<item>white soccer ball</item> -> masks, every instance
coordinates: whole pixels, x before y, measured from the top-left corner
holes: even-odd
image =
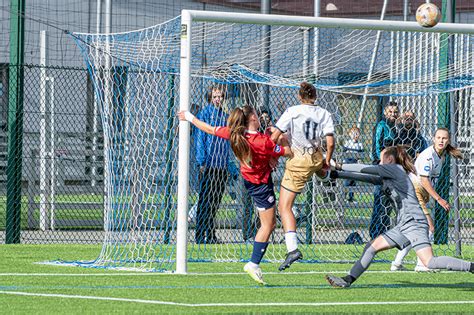
[[[440,21],[441,17],[441,12],[440,10],[435,4],[431,3],[425,3],[421,5],[417,8],[416,15],[416,19],[419,24],[424,27],[432,27],[434,26]]]

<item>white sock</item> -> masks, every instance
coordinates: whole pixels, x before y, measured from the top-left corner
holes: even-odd
[[[393,262],[393,264],[398,266],[402,265],[403,261],[403,260],[411,249],[412,247],[411,245],[401,250],[399,250]]]
[[[255,269],[259,267],[259,265],[254,263],[250,261],[246,264],[249,265],[251,268]]]
[[[418,256],[417,259],[417,266],[421,266],[425,267],[425,266],[422,262]]]
[[[296,232],[292,231],[288,231],[290,232],[285,233],[285,240],[288,252],[291,252],[297,249],[298,248],[297,241],[297,237]]]

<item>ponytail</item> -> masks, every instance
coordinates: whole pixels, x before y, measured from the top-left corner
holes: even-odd
[[[302,101],[310,101],[314,102],[314,99],[315,101],[317,97],[316,92],[316,88],[311,84],[307,82],[303,82],[300,84],[299,95]]]
[[[462,159],[463,157],[463,155],[460,149],[451,145],[452,144],[448,143],[445,149],[446,152],[453,157],[457,159]],[[446,128],[438,128],[435,132],[435,136],[438,131],[445,131],[450,139],[451,135],[450,131]]]
[[[396,164],[400,164],[407,173],[412,173],[416,174],[417,173],[411,157],[407,154],[406,149],[406,147],[402,145],[396,145],[398,146],[393,146],[389,147],[384,150],[384,154],[388,154],[395,158],[395,160]]]
[[[253,108],[247,105],[234,109],[231,113],[228,120],[227,124],[230,130],[230,141],[231,147],[235,155],[240,162],[248,166],[249,166],[252,158],[250,147],[245,136],[245,133],[247,128],[250,115],[254,112]]]
[[[445,149],[449,155],[450,154],[453,157],[457,159],[462,159],[463,157],[463,155],[460,149],[451,145],[452,144],[448,144]]]

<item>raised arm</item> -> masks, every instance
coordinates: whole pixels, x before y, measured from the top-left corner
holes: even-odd
[[[213,135],[215,135],[215,127],[212,126],[202,121],[197,118],[191,113],[188,111],[179,111],[177,115],[181,121],[187,121],[191,123],[199,129],[206,133]]]
[[[379,166],[370,165],[362,164],[340,164],[339,170],[350,172],[355,172],[368,174],[375,175],[380,175],[379,172]]]
[[[331,161],[331,165],[337,170],[374,175],[380,176],[382,178],[393,179],[397,179],[397,173],[401,170],[398,170],[396,164],[373,165],[359,164],[341,164]]]
[[[369,183],[375,185],[381,185],[382,183],[382,179],[380,176],[376,175],[372,175],[359,173],[355,172],[337,171],[332,171],[330,175],[332,179],[333,178],[347,179],[352,180]]]

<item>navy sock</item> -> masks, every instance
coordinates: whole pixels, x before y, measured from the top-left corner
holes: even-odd
[[[255,241],[254,243],[252,256],[250,261],[258,265],[261,261],[266,251],[268,244],[268,242],[259,242]]]

